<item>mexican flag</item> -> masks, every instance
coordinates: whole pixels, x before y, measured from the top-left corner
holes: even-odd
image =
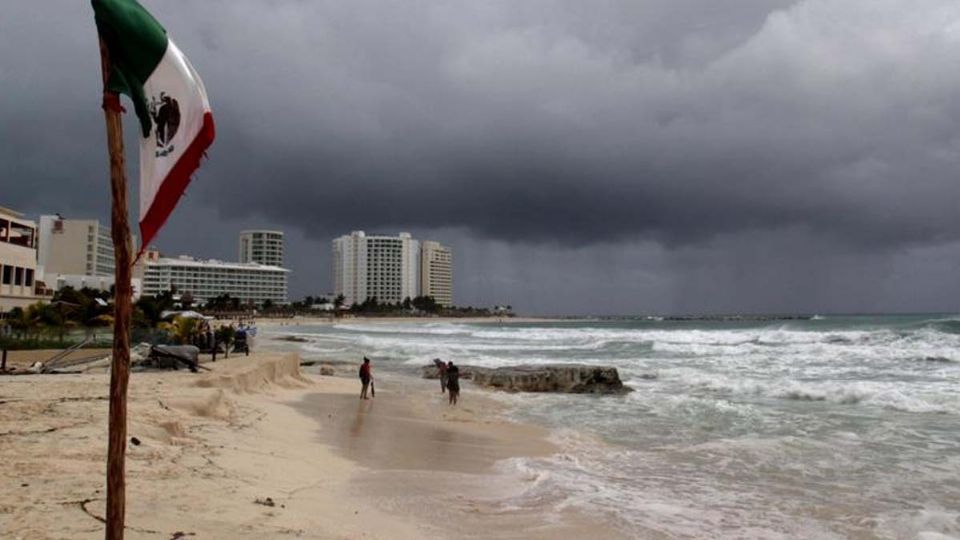
[[[98,31],[108,51],[111,69],[106,90],[127,95],[132,100],[140,125],[140,254],[163,225],[184,192],[207,149],[214,140],[214,122],[203,83],[187,59],[168,36],[164,28],[135,0],[92,0]]]

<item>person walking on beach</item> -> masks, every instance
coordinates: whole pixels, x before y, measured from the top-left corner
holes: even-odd
[[[372,369],[370,359],[365,356],[359,370],[359,377],[362,384],[362,388],[360,396],[361,399],[369,399],[367,395],[368,389],[372,382]]]
[[[447,365],[443,361],[439,359],[434,359],[435,366],[437,367],[439,376],[441,389],[441,393],[445,393],[447,386]]]
[[[459,368],[451,361],[449,360],[446,371],[447,377],[447,382],[446,384],[449,395],[449,405],[457,405],[460,390],[459,379]]]

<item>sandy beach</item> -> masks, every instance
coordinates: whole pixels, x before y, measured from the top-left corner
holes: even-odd
[[[561,520],[548,519],[541,508],[512,508],[506,501],[529,480],[496,471],[495,461],[509,457],[542,454],[553,450],[540,429],[497,420],[494,408],[480,397],[453,411],[423,387],[382,379],[376,400],[358,401],[355,381],[346,378],[302,375],[296,354],[262,353],[209,364],[213,371],[195,375],[184,371],[134,373],[130,389],[127,526],[129,538],[454,538],[571,538],[601,526],[573,513]],[[108,374],[27,376],[4,377],[0,390],[0,474],[7,489],[0,491],[0,537],[25,539],[102,537]]]

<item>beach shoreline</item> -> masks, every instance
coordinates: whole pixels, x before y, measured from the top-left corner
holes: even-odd
[[[402,317],[374,317],[352,316],[336,318],[324,317],[310,317],[297,316],[288,318],[278,318],[260,317],[256,319],[256,326],[264,328],[273,328],[286,326],[317,325],[324,325],[339,324],[343,325],[360,324],[396,324],[400,323],[419,324],[430,324],[447,323],[504,325],[549,323],[562,322],[574,322],[581,319],[541,317]]]
[[[523,491],[528,480],[499,470],[493,465],[504,459],[545,454],[554,451],[541,428],[503,421],[481,395],[471,398],[468,405],[454,409],[445,406],[438,392],[398,378],[381,377],[378,398],[365,403],[357,399],[357,384],[353,379],[302,374],[297,354],[264,352],[208,364],[211,373],[149,372],[132,374],[130,390],[127,471],[127,525],[130,538],[172,538],[178,533],[204,538],[406,538],[484,537],[505,538],[564,538],[593,531],[592,537],[618,538],[612,528],[606,535],[602,522],[573,512],[557,522],[542,507],[510,508],[502,502]],[[101,538],[104,501],[108,375],[104,374],[26,375],[6,378],[0,398],[6,413],[0,421],[0,476],[11,489],[0,492],[0,531],[5,538]]]
[[[621,538],[625,536],[599,516],[592,516],[570,507],[560,511],[549,501],[526,500],[526,492],[540,479],[509,467],[514,460],[545,457],[558,451],[545,428],[504,419],[505,406],[484,391],[471,389],[468,397],[455,407],[448,406],[435,381],[422,380],[393,372],[378,377],[378,396],[369,400],[357,399],[358,383],[347,378],[347,389],[307,393],[296,407],[319,422],[318,441],[361,468],[351,481],[352,494],[377,507],[415,520],[426,538],[516,538],[541,539],[589,537],[596,538]]]
[[[363,355],[373,359],[378,376],[395,375],[406,384],[427,384],[436,401],[439,391],[436,381],[422,381],[420,368],[436,358],[491,368],[523,364],[566,363],[616,367],[623,381],[637,390],[627,395],[602,397],[548,393],[489,392],[464,384],[463,409],[485,398],[498,402],[483,413],[548,428],[556,452],[500,461],[494,473],[517,472],[528,481],[520,496],[501,495],[499,499],[520,508],[533,508],[531,523],[554,510],[575,510],[607,521],[604,535],[614,528],[631,537],[792,538],[936,538],[957,536],[957,436],[954,427],[960,404],[956,397],[958,332],[955,318],[917,316],[798,321],[786,324],[757,321],[723,322],[706,321],[691,326],[651,320],[587,321],[581,323],[503,326],[448,323],[433,325],[406,324],[275,328],[261,334],[263,345],[299,351],[320,370],[356,377],[356,363]],[[844,459],[835,458],[835,448],[844,448]],[[500,486],[511,485],[512,479],[499,478]],[[859,486],[870,484],[871,492],[863,493]],[[483,510],[496,515],[496,506]]]

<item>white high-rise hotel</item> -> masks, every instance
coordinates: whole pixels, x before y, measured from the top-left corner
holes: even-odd
[[[408,233],[401,233],[396,236],[367,235],[362,231],[354,231],[349,235],[342,236],[333,240],[334,294],[344,296],[346,306],[375,297],[380,303],[394,303],[419,296],[433,296],[441,305],[450,305],[452,301],[452,291],[448,285],[443,300],[422,287],[423,279],[421,259],[421,243]],[[451,275],[439,280],[449,284],[453,282]],[[449,250],[435,243],[430,243],[445,250],[449,261]],[[451,266],[447,265],[448,275]]]
[[[239,238],[239,263],[257,263],[272,266],[283,267],[284,260],[284,237],[282,231],[270,230],[250,230],[241,232]]]
[[[421,295],[433,297],[438,304],[445,306],[451,306],[453,293],[452,272],[452,254],[450,249],[434,241],[422,241],[421,246],[421,270],[420,287]]]

